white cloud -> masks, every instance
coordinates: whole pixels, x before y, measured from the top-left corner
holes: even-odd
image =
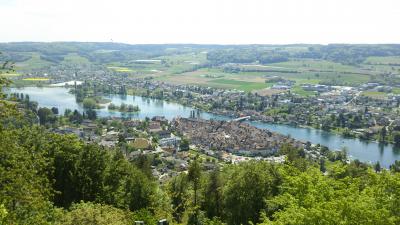
[[[254,43],[400,43],[400,31],[397,24],[400,19],[400,2],[396,0],[382,0],[378,1],[364,0],[223,0],[203,0],[199,1],[187,0],[113,0],[109,1],[89,0],[34,0],[20,0],[10,1],[0,0],[1,30],[0,41],[108,41],[112,39],[119,42],[136,43],[226,43],[235,44]]]

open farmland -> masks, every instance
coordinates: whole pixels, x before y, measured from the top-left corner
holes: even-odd
[[[221,67],[209,69],[201,69],[180,74],[164,74],[156,79],[170,82],[184,84],[195,84],[219,88],[235,89],[247,91],[260,90],[271,86],[275,83],[270,83],[266,84],[265,82],[269,77],[278,76],[288,80],[296,81],[295,85],[298,87],[303,84],[336,83],[341,85],[354,86],[368,82],[370,78],[370,74],[361,74],[358,69],[350,66],[341,66],[339,70],[335,72],[335,67],[336,63],[318,62],[312,67],[310,67],[312,61],[308,61],[306,66],[298,62],[288,62],[284,64],[258,65],[239,65],[238,68],[246,68],[242,71],[238,72],[230,72]],[[295,92],[300,90],[296,87]]]
[[[129,68],[123,67],[110,66],[106,68],[108,68],[108,69],[118,72],[133,72],[133,70]]]
[[[302,90],[302,85],[314,85],[321,84],[335,86],[351,86],[356,87],[369,82],[378,82],[390,85],[397,83],[400,85],[400,58],[394,49],[390,56],[381,56],[387,52],[367,51],[363,56],[360,49],[355,53],[350,52],[352,48],[372,48],[368,46],[311,46],[250,46],[166,45],[129,45],[108,43],[100,44],[93,44],[88,47],[86,43],[73,43],[35,44],[23,43],[14,45],[19,57],[16,62],[16,74],[21,74],[22,76],[7,75],[15,80],[30,78],[34,80],[46,73],[59,75],[51,75],[48,79],[53,79],[59,76],[72,76],[76,73],[90,73],[97,71],[115,76],[121,75],[134,79],[151,79],[177,84],[188,84],[227,89],[235,89],[245,91],[261,91],[267,89],[266,93],[275,93],[271,88],[275,85],[281,85],[282,81],[291,82],[291,92],[303,95],[312,95],[316,93]],[[30,50],[25,52],[19,50],[19,45],[28,45]],[[281,81],[273,81],[277,77],[281,78]],[[375,52],[380,55],[370,55]],[[13,49],[8,46],[7,50]]]
[[[365,61],[366,64],[370,64],[377,65],[381,64],[386,65],[400,65],[400,56],[389,56],[385,57],[368,57]]]
[[[42,69],[46,69],[50,67],[53,63],[49,61],[43,59],[40,54],[39,54],[35,52],[28,52],[24,54],[30,57],[28,60],[21,62],[16,63],[16,68],[17,70],[26,71],[38,70]]]
[[[0,77],[5,77],[9,78],[16,77],[20,76],[22,74],[16,73],[1,73],[0,71]]]
[[[50,80],[47,78],[37,77],[34,77],[30,78],[25,78],[21,80],[28,81],[46,81]]]

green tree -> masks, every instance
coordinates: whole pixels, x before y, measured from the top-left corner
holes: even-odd
[[[53,112],[49,109],[45,107],[43,108],[39,108],[38,113],[39,121],[41,125],[44,125],[49,122],[54,122],[54,117]]]
[[[85,201],[95,201],[97,197],[102,191],[103,185],[104,187],[105,172],[107,165],[109,156],[106,152],[99,149],[99,146],[91,144],[89,145],[84,145],[82,149],[79,153],[77,162],[75,163],[74,174],[74,178],[76,182],[74,183],[77,193],[77,199]]]
[[[190,195],[188,190],[189,188],[189,184],[188,179],[186,174],[182,173],[181,174],[175,177],[173,177],[169,183],[168,187],[168,191],[171,199],[171,203],[173,208],[173,215],[174,219],[180,223],[182,222],[185,216],[185,213],[188,207],[189,203]]]
[[[267,207],[265,199],[269,199],[273,196],[274,190],[278,187],[279,181],[279,176],[275,167],[267,163],[251,162],[236,166],[232,166],[232,171],[227,178],[227,182],[224,189],[224,217],[227,223],[232,225],[247,224],[251,221],[255,223],[259,222],[260,213]]]
[[[117,108],[115,104],[111,103],[108,105],[108,110],[116,110],[116,108]]]
[[[51,181],[48,177],[48,171],[51,171],[50,161],[46,156],[46,146],[43,142],[41,134],[36,134],[40,137],[33,137],[33,133],[39,131],[26,128],[17,130],[13,129],[5,130],[0,129],[0,194],[1,204],[3,204],[7,212],[7,216],[3,219],[5,224],[49,224],[54,217],[54,211],[51,202],[48,200],[52,197]]]
[[[145,225],[146,224],[157,224],[157,218],[147,209],[141,209],[134,212],[132,218],[133,216],[134,221],[143,221]]]
[[[83,101],[83,107],[86,109],[95,109],[97,106],[96,101],[94,99],[90,98],[85,98]]]
[[[52,107],[51,110],[53,114],[59,114],[59,111],[57,107]]]
[[[129,212],[106,205],[99,204],[87,202],[88,203],[81,202],[72,205],[70,209],[62,214],[61,218],[55,224],[70,225],[77,225],[75,224],[84,225],[120,225],[133,224],[132,216]]]
[[[189,150],[189,140],[185,138],[184,137],[181,141],[179,148],[180,146],[180,150],[185,151]]]
[[[91,109],[87,110],[86,109],[87,118],[90,120],[96,120],[97,118],[97,112],[95,110]]]
[[[223,181],[220,174],[220,168],[216,167],[210,174],[205,188],[203,194],[203,205],[202,207],[205,211],[208,218],[221,217],[222,215],[222,206],[221,204],[223,195],[222,194],[223,185]]]
[[[355,178],[337,179],[322,175],[319,170],[315,168],[311,168],[304,172],[287,168],[285,174],[284,181],[281,187],[282,193],[272,199],[267,201],[271,206],[272,216],[264,216],[264,224],[372,224],[396,224],[398,220],[396,213],[389,205],[396,204],[394,199],[382,201],[382,196],[388,194],[382,193],[382,190],[388,188],[390,189],[395,182],[388,177],[392,177],[386,173],[382,174],[369,173],[361,179]],[[368,183],[368,187],[362,187],[362,183]],[[389,191],[396,196],[395,192]]]
[[[327,172],[326,171],[326,167],[325,163],[326,165],[325,159],[321,159],[320,162],[320,171],[323,173]]]
[[[387,130],[386,126],[383,126],[380,132],[380,140],[381,142],[385,142],[386,140],[387,132]]]
[[[123,112],[127,111],[127,105],[125,103],[121,103],[120,108],[119,106],[119,110]]]
[[[133,162],[136,166],[138,168],[149,178],[151,179],[153,177],[152,172],[152,167],[151,169],[152,161],[151,156],[143,154],[139,154],[138,156],[133,159]]]
[[[376,172],[380,172],[381,170],[381,166],[379,161],[377,161],[377,162],[374,166],[374,168]]]
[[[392,134],[393,138],[393,142],[396,146],[400,146],[400,131],[394,131]]]
[[[201,165],[196,157],[190,164],[189,166],[188,175],[188,180],[192,183],[194,192],[193,200],[194,199],[193,205],[194,211],[194,223],[197,224],[199,223],[198,216],[199,212],[198,201],[198,190],[200,187],[200,181],[202,174],[202,172]]]
[[[5,219],[6,218],[8,213],[6,208],[5,208],[4,204],[0,204],[0,224],[3,224]]]
[[[395,162],[389,167],[391,171],[395,173],[399,173],[400,171],[400,162],[399,160],[395,160]]]

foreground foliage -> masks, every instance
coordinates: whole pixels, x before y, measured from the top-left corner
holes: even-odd
[[[204,163],[198,158],[192,159],[188,172],[177,175],[164,185],[158,185],[151,175],[144,158],[138,163],[128,161],[120,149],[105,149],[95,144],[84,143],[75,136],[50,133],[44,127],[30,124],[17,116],[12,104],[8,104],[2,110],[0,128],[0,224],[131,224],[138,219],[154,225],[158,219],[166,218],[176,224],[269,224],[400,224],[400,175],[397,164],[390,170],[374,171],[371,167],[356,161],[348,164],[343,160],[333,160],[326,165],[306,159],[300,151],[287,145],[280,151],[288,156],[284,164],[251,161],[237,165],[222,164],[208,171],[203,168]]]

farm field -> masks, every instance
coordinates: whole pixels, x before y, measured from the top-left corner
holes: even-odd
[[[28,81],[47,81],[50,79],[48,78],[37,77],[34,77],[30,78],[25,78],[21,80]]]
[[[16,77],[20,76],[22,74],[16,73],[1,73],[0,71],[0,77],[5,77],[9,78]]]
[[[308,65],[312,65],[312,61],[308,61],[307,67],[303,67],[304,62],[290,62],[278,64],[264,65],[244,65],[239,67],[246,68],[246,71],[242,71],[235,73],[225,72],[223,68],[201,69],[180,74],[171,74],[165,73],[161,74],[155,79],[169,82],[183,84],[197,84],[202,86],[206,86],[220,88],[234,89],[246,91],[255,91],[271,87],[275,83],[264,83],[268,78],[276,76],[295,82],[295,87],[292,92],[304,95],[313,94],[301,90],[300,86],[304,84],[317,84],[327,82],[335,82],[344,85],[353,86],[365,83],[370,80],[370,75],[366,74],[357,74],[357,70],[350,66],[342,66],[338,72],[334,70],[336,63],[316,62],[311,69]]]
[[[28,60],[23,62],[19,62],[15,64],[16,68],[15,67],[16,70],[29,71],[33,70],[42,69],[50,67],[54,63],[42,59],[40,54],[33,52],[24,53],[29,56],[30,56],[30,60],[29,58]]]
[[[73,65],[86,66],[90,64],[90,62],[87,58],[83,57],[76,53],[69,53],[69,54],[65,56],[62,62],[62,64],[67,65]]]
[[[373,98],[378,98],[376,99],[383,98],[387,97],[387,93],[374,91],[366,91],[362,92],[363,97],[364,96],[367,96]]]
[[[400,65],[400,57],[398,56],[389,56],[385,57],[368,57],[365,61],[366,64],[381,64],[386,65],[395,64]]]
[[[256,51],[260,54],[270,51],[284,52],[288,55],[303,54],[310,50],[308,46],[287,46],[279,48],[272,46],[263,46],[255,48],[248,52],[244,48],[243,52],[232,50],[239,47],[226,47],[227,51],[222,51],[215,60],[209,53],[214,51],[218,51],[221,47],[204,46],[199,48],[191,46],[185,47],[174,46],[156,50],[152,49],[148,50],[100,49],[73,51],[76,46],[58,49],[45,48],[40,51],[17,52],[25,58],[25,61],[17,61],[15,74],[3,75],[15,80],[37,82],[46,80],[36,80],[46,73],[59,74],[89,73],[93,70],[103,71],[112,76],[122,76],[132,78],[145,78],[177,84],[187,84],[226,89],[234,89],[249,92],[275,93],[277,89],[270,89],[280,81],[265,82],[270,79],[278,77],[292,83],[291,92],[304,96],[316,94],[312,92],[304,91],[301,86],[305,84],[323,84],[341,86],[351,86],[355,87],[370,82],[378,82],[383,81],[391,85],[400,75],[400,56],[373,56],[365,57],[363,61],[351,62],[351,56],[349,63],[322,58],[289,57],[281,62],[266,62],[253,59],[253,61],[246,61],[246,57],[250,57]],[[236,52],[233,56],[229,55],[231,51]],[[223,57],[233,57],[231,61]],[[27,77],[26,73],[34,72]],[[378,94],[368,94],[372,96],[378,96]],[[18,75],[24,75],[20,79]],[[20,80],[27,78],[31,80]],[[217,60],[226,60],[221,62]]]
[[[125,67],[110,66],[106,68],[108,68],[108,69],[118,72],[133,72],[133,70],[129,68]]]

